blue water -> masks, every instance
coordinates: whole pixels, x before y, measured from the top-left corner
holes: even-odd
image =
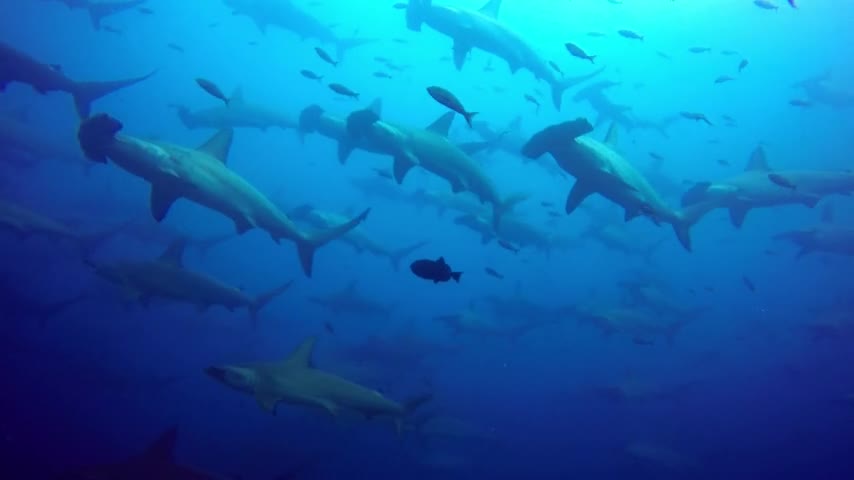
[[[237,128],[227,165],[286,211],[304,204],[349,217],[372,208],[360,230],[390,250],[428,241],[393,269],[389,260],[335,241],[317,251],[312,279],[303,275],[292,241],[276,244],[260,229],[229,237],[204,252],[189,246],[182,264],[254,296],[292,279],[295,283],[251,321],[247,312],[163,300],[139,301],[95,273],[93,266],[118,260],[155,260],[175,235],[202,239],[234,232],[231,219],[186,200],[178,200],[159,226],[150,216],[148,183],[111,164],[85,160],[74,137],[81,121],[67,92],[39,93],[17,81],[0,94],[0,113],[62,153],[40,153],[3,141],[0,198],[61,222],[74,232],[100,232],[133,222],[134,227],[115,232],[83,259],[75,242],[37,234],[16,234],[6,221],[0,238],[3,289],[0,392],[0,460],[4,478],[43,478],[82,466],[119,462],[141,452],[168,427],[179,426],[175,462],[234,478],[828,478],[853,478],[854,398],[851,257],[818,252],[796,260],[797,247],[772,237],[782,232],[822,225],[821,214],[832,208],[834,229],[853,224],[850,196],[828,195],[813,208],[797,205],[753,209],[738,229],[723,208],[705,215],[692,229],[693,253],[683,250],[670,228],[639,217],[624,223],[623,210],[596,194],[568,217],[562,208],[574,179],[492,147],[473,156],[501,194],[528,193],[512,214],[542,232],[545,246],[512,252],[455,222],[461,212],[441,212],[426,203],[365,194],[354,182],[367,179],[409,199],[423,189],[451,194],[447,181],[416,167],[400,186],[376,173],[391,168],[391,158],[356,150],[344,166],[336,158],[336,142],[316,134],[300,135],[292,128]],[[337,59],[336,45],[269,25],[265,32],[218,0],[150,1],[104,18],[95,30],[81,1],[0,1],[0,41],[76,80],[113,80],[157,72],[151,78],[96,100],[92,112],[106,112],[124,123],[123,134],[195,148],[216,132],[209,128],[189,129],[177,118],[175,103],[196,110],[222,106],[193,81],[199,77],[295,120],[312,103],[341,118],[381,97],[383,120],[423,129],[448,110],[426,95],[426,87],[440,84],[499,132],[521,115],[521,126],[504,134],[526,137],[550,125],[584,116],[595,124],[600,112],[572,96],[599,79],[620,82],[605,92],[613,104],[629,107],[634,118],[667,124],[660,129],[620,126],[616,150],[642,173],[655,170],[650,151],[664,158],[656,174],[677,188],[661,195],[674,209],[695,182],[723,180],[741,173],[753,149],[761,144],[773,169],[843,170],[852,168],[851,104],[827,103],[792,84],[829,72],[823,88],[853,96],[849,25],[854,8],[844,2],[803,0],[795,10],[782,0],[774,12],[746,0],[525,0],[504,0],[497,20],[571,77],[606,70],[564,93],[560,112],[551,103],[548,85],[524,69],[512,74],[502,59],[475,48],[460,71],[453,65],[450,39],[427,26],[412,32],[392,0],[293,0],[295,5],[339,36],[374,40],[345,52],[337,68],[323,62],[313,49],[320,46]],[[428,392],[433,398],[407,417],[401,435],[388,418],[366,419],[283,402],[272,417],[251,396],[228,388],[204,373],[206,366],[281,360],[311,335],[318,338],[311,364],[400,401]],[[586,308],[619,309],[679,325],[667,333],[605,332],[583,314]],[[457,333],[441,318],[472,312],[500,327],[536,324],[522,334]],[[354,280],[357,295],[381,306],[374,314],[324,308],[313,299],[344,291]],[[463,274],[460,282],[433,283],[412,275],[410,262],[441,257]],[[633,251],[618,251],[587,234],[602,221],[616,229]],[[449,134],[455,144],[482,140],[457,117]],[[632,296],[638,287],[662,294],[675,311]],[[567,54],[568,41],[597,56],[595,65]],[[334,81],[360,93],[358,100],[337,95],[326,86]],[[705,113],[713,126],[679,117],[685,111]],[[446,0],[445,4],[476,11],[482,1]],[[610,123],[603,120],[589,136],[602,140]],[[78,297],[74,303],[46,315],[55,302]],[[622,38],[620,28],[643,34],[644,41]],[[404,69],[392,71],[374,59],[379,55]],[[324,76],[320,83],[301,76],[303,68]]]

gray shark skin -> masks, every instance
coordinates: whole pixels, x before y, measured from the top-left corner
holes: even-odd
[[[303,139],[306,134],[315,133],[338,142],[347,140],[348,155],[352,150],[357,149],[377,154],[383,154],[387,151],[381,146],[364,138],[351,138],[347,130],[347,118],[336,116],[327,112],[317,105],[311,105],[301,112],[298,122],[298,132]],[[376,100],[371,108],[376,111],[381,110],[381,106]],[[347,157],[339,154],[339,161],[346,162]]]
[[[352,363],[363,364],[369,364],[386,369],[415,371],[429,357],[456,353],[459,349],[446,345],[433,342],[417,332],[402,332],[383,337],[372,335],[360,343],[345,347],[340,350],[340,357]]]
[[[701,306],[691,306],[675,300],[673,293],[655,285],[650,285],[643,282],[635,282],[628,281],[618,283],[626,292],[625,306],[640,309],[645,309],[659,316],[668,316],[692,321],[709,311],[709,307]]]
[[[92,264],[97,275],[118,285],[122,290],[125,301],[135,301],[147,306],[153,298],[158,298],[196,305],[201,312],[213,305],[220,305],[231,311],[237,308],[245,308],[249,311],[251,319],[255,322],[260,311],[275,298],[285,292],[291,286],[292,281],[253,298],[239,289],[232,287],[204,274],[185,269],[182,262],[186,241],[177,239],[158,259],[146,261],[134,261],[128,260],[111,263]]]
[[[357,287],[357,281],[354,280],[341,290],[329,294],[324,296],[315,296],[307,298],[313,303],[328,309],[336,316],[343,313],[359,316],[377,316],[385,318],[389,318],[391,314],[393,307],[378,302],[370,299],[359,293]]]
[[[177,427],[171,427],[161,434],[156,441],[140,454],[131,457],[116,463],[89,466],[71,469],[57,478],[71,480],[150,480],[154,479],[175,480],[224,480],[225,477],[218,476],[177,463],[174,453],[177,437]]]
[[[581,234],[582,238],[590,239],[596,242],[603,247],[614,252],[618,252],[630,256],[642,257],[647,262],[651,261],[652,257],[663,242],[659,240],[649,243],[639,243],[637,238],[629,232],[622,225],[611,223],[593,224]]]
[[[854,228],[842,227],[837,227],[824,225],[809,229],[789,231],[777,235],[773,238],[780,240],[787,240],[799,247],[797,258],[800,258],[810,253],[819,252],[848,256],[854,256]]]
[[[32,158],[30,164],[36,161],[51,160],[65,161],[76,164],[88,171],[92,164],[84,158],[77,145],[70,141],[66,143],[47,135],[41,130],[22,122],[6,117],[0,116],[0,151],[13,151],[20,152]]]
[[[689,323],[689,319],[670,316],[663,316],[647,310],[635,308],[582,305],[569,310],[577,319],[581,323],[589,324],[599,330],[605,335],[621,334],[629,337],[636,343],[652,343],[657,337],[662,337],[671,345],[674,341],[676,336],[684,326]]]
[[[322,42],[336,45],[338,59],[342,58],[347,50],[366,44],[375,42],[375,39],[346,38],[339,38],[328,26],[298,7],[290,0],[222,0],[226,7],[232,9],[234,15],[242,15],[248,17],[258,28],[262,33],[266,33],[268,26],[276,26],[292,32],[303,39],[315,39]]]
[[[830,79],[831,75],[830,71],[827,71],[822,74],[817,75],[796,83],[791,87],[802,89],[809,100],[813,103],[826,105],[835,109],[841,109],[854,107],[854,93],[831,89],[826,82]]]
[[[496,315],[484,315],[476,311],[471,306],[455,314],[434,317],[436,321],[442,322],[456,334],[469,334],[474,336],[483,337],[506,338],[514,341],[530,332],[546,326],[558,323],[558,318],[517,318],[509,319],[500,317]]]
[[[124,170],[151,183],[151,212],[156,221],[162,221],[173,203],[180,198],[185,198],[224,215],[234,221],[237,233],[241,234],[253,228],[265,230],[277,243],[282,239],[292,240],[296,244],[301,266],[306,276],[311,277],[314,252],[321,246],[344,235],[366,219],[370,208],[344,224],[311,234],[302,231],[266,197],[239,175],[227,168],[226,163],[233,136],[233,129],[222,130],[197,149],[157,142],[151,142],[130,136],[118,134],[122,127],[121,122],[102,114],[82,122],[77,136],[85,155],[94,161],[104,163],[109,159]]]
[[[657,383],[644,381],[637,378],[629,378],[619,382],[594,386],[592,391],[597,397],[610,402],[619,403],[637,403],[662,400],[678,400],[696,388],[696,384],[691,382],[665,386]]]
[[[369,418],[377,416],[390,417],[394,420],[398,433],[402,430],[403,420],[417,408],[430,399],[430,395],[422,395],[403,403],[399,403],[387,398],[379,392],[316,368],[312,364],[311,358],[316,339],[312,337],[302,342],[294,352],[283,361],[209,367],[204,371],[212,378],[235,390],[253,395],[260,407],[266,412],[275,414],[278,403],[285,403],[319,408],[336,417],[342,409],[357,411]]]
[[[97,82],[79,82],[66,77],[57,67],[42,63],[25,53],[5,43],[0,42],[0,93],[11,83],[18,82],[28,84],[39,93],[43,94],[53,91],[62,91],[72,95],[79,117],[84,118],[89,116],[92,102],[115,91],[134,85],[150,77],[154,72],[143,76],[124,80]]]
[[[616,141],[616,130],[612,124],[605,143],[581,136],[593,130],[591,124],[583,118],[549,127],[533,136],[523,149],[525,155],[535,158],[549,152],[561,167],[577,179],[566,200],[566,213],[571,214],[590,194],[597,193],[625,209],[625,217],[627,221],[641,215],[648,216],[656,223],[662,222],[671,224],[676,235],[682,245],[687,251],[691,251],[690,227],[700,217],[693,211],[701,209],[697,206],[689,211],[677,211],[668,206],[640,172],[627,160],[612,148]]]
[[[359,227],[342,236],[340,241],[350,246],[360,253],[367,252],[378,256],[387,258],[395,271],[399,271],[401,261],[415,251],[428,243],[423,241],[395,250],[385,247],[369,236]],[[347,221],[347,217],[331,212],[321,211],[307,205],[292,210],[288,212],[289,217],[309,225],[314,228],[326,229]]]
[[[229,104],[225,106],[219,106],[202,110],[192,111],[187,107],[182,105],[173,105],[182,124],[188,129],[205,128],[217,129],[232,128],[254,128],[265,131],[269,128],[279,128],[283,130],[296,130],[298,126],[297,119],[289,114],[271,109],[261,104],[256,104],[246,101],[241,89],[237,89],[229,98]]]
[[[494,130],[487,122],[477,121],[473,122],[473,128],[482,139],[487,142],[489,152],[499,151],[520,158],[527,163],[533,163],[542,168],[550,175],[556,177],[564,177],[567,175],[563,171],[552,162],[538,159],[531,159],[521,154],[522,149],[528,138],[523,133],[521,129],[521,117],[517,116],[503,130]]]
[[[549,254],[559,243],[556,236],[540,229],[519,215],[508,215],[502,221],[500,232],[496,232],[488,218],[469,214],[465,214],[455,218],[454,223],[468,228],[481,236],[481,243],[487,244],[493,240],[504,240],[520,248],[530,248]]]
[[[632,107],[614,103],[603,91],[621,83],[605,80],[591,84],[580,90],[572,97],[575,102],[587,101],[593,109],[597,111],[597,117],[594,123],[594,129],[607,123],[614,123],[631,132],[636,129],[648,129],[655,130],[664,137],[668,138],[667,128],[679,119],[679,115],[673,115],[659,121],[653,121],[639,118],[631,112]]]
[[[599,69],[590,74],[574,77],[559,78],[547,61],[536,50],[517,34],[497,21],[501,0],[491,0],[477,11],[435,4],[430,0],[409,0],[406,12],[407,27],[414,31],[421,31],[422,25],[426,24],[434,30],[451,38],[454,42],[453,50],[454,62],[457,69],[461,70],[470,51],[475,47],[505,60],[513,74],[521,68],[529,71],[537,78],[545,81],[551,86],[553,103],[556,109],[560,110],[564,91],[601,73],[605,68]]]
[[[774,170],[770,168],[763,147],[758,146],[752,153],[744,172],[734,177],[716,182],[701,182],[686,193],[682,199],[683,206],[707,203],[717,208],[729,208],[731,223],[737,227],[741,227],[748,212],[754,208],[799,204],[812,208],[825,196],[832,194],[850,195],[854,190],[854,172],[847,171],[795,170]],[[769,173],[775,173],[795,185],[794,189],[781,187],[769,179]]]
[[[104,18],[126,11],[133,9],[146,3],[149,0],[58,0],[61,3],[65,4],[68,8],[73,9],[77,8],[86,10],[89,14],[92,25],[95,30],[100,30],[101,26],[101,22]]]

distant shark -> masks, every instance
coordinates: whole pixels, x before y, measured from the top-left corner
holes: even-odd
[[[262,32],[266,33],[268,26],[276,26],[294,33],[303,39],[315,39],[321,42],[332,44],[336,46],[338,58],[343,57],[347,50],[366,44],[375,42],[375,39],[359,38],[339,38],[330,27],[297,6],[290,0],[223,0],[226,7],[232,9],[234,15],[243,15],[249,17]]]
[[[283,361],[209,367],[204,371],[214,379],[236,390],[253,395],[261,408],[274,415],[279,402],[321,408],[336,417],[342,409],[354,410],[368,418],[378,416],[391,417],[400,433],[405,417],[430,399],[431,395],[421,395],[401,404],[389,399],[380,393],[314,367],[311,358],[316,339],[312,337],[303,341],[297,349]]]
[[[522,148],[528,139],[522,131],[522,120],[521,116],[517,116],[503,129],[497,130],[485,122],[479,121],[473,122],[473,128],[482,139],[487,142],[487,150],[491,152],[500,151],[521,159],[526,162],[533,162],[538,166],[543,168],[549,175],[557,177],[565,177],[566,173],[557,166],[551,161],[536,159],[531,159],[522,155]]]
[[[264,105],[250,103],[246,101],[241,89],[236,89],[229,98],[229,104],[196,111],[191,111],[188,107],[181,105],[173,105],[182,124],[188,129],[205,128],[221,129],[228,128],[256,128],[264,131],[270,128],[279,128],[285,130],[296,130],[298,126],[297,119],[289,114],[268,108]]]
[[[7,152],[11,151],[23,153],[29,158],[28,165],[34,164],[38,161],[55,160],[65,162],[74,163],[88,170],[92,163],[86,160],[80,151],[78,146],[73,142],[73,136],[67,143],[46,134],[41,128],[4,116],[0,116],[0,152]],[[0,156],[0,162],[7,162],[7,154]]]
[[[592,125],[585,119],[580,119],[551,126],[534,135],[523,148],[523,153],[533,158],[550,152],[560,166],[577,179],[566,200],[566,213],[572,213],[590,195],[597,193],[625,209],[625,217],[627,221],[639,216],[646,216],[656,223],[662,222],[671,224],[678,239],[686,250],[691,251],[690,226],[707,210],[696,207],[687,211],[677,211],[668,206],[640,172],[627,160],[614,150],[616,143],[616,127],[612,124],[604,143],[581,136],[592,131]]]
[[[715,182],[700,182],[682,196],[682,205],[687,206],[705,203],[716,208],[725,208],[729,210],[732,224],[737,227],[741,227],[747,214],[751,209],[756,208],[795,204],[805,205],[812,208],[826,195],[835,194],[850,195],[854,190],[854,171],[790,170],[772,170],[769,166],[764,148],[759,145],[753,152],[743,173],[731,178]],[[787,188],[774,183],[770,178],[769,174],[774,174],[790,183],[795,188]]]
[[[506,338],[514,340],[532,331],[545,326],[556,324],[559,319],[550,317],[542,318],[517,317],[510,320],[501,318],[497,315],[485,315],[475,310],[473,306],[469,307],[455,314],[436,316],[435,320],[442,322],[456,334],[469,334],[481,337],[489,337]]]
[[[79,82],[66,77],[59,66],[44,64],[25,53],[18,50],[7,44],[0,42],[0,93],[10,84],[18,82],[30,85],[39,93],[43,94],[53,91],[61,91],[72,94],[78,114],[82,119],[89,116],[92,102],[102,97],[121,89],[138,83],[150,77],[153,72],[143,76],[124,80],[100,82]]]
[[[378,302],[370,299],[359,293],[357,289],[357,281],[354,280],[341,290],[329,294],[325,296],[313,296],[308,298],[311,302],[328,309],[336,316],[343,313],[361,316],[378,316],[384,318],[389,318],[391,314],[393,307]]]
[[[480,235],[482,244],[487,244],[493,240],[503,240],[512,244],[519,248],[532,248],[541,252],[550,253],[552,249],[561,246],[559,237],[538,227],[520,215],[508,215],[502,221],[500,231],[495,231],[488,217],[465,214],[455,218],[454,223],[468,228]]]
[[[846,227],[837,227],[825,225],[824,226],[808,229],[790,231],[779,234],[774,237],[776,239],[789,241],[800,247],[796,257],[800,258],[810,253],[819,252],[830,253],[849,256],[854,256],[854,228]]]
[[[121,288],[126,301],[136,301],[146,306],[151,299],[160,298],[196,305],[201,312],[213,305],[220,305],[230,310],[237,308],[247,308],[254,323],[257,319],[258,313],[275,298],[285,292],[291,286],[292,280],[255,298],[251,297],[239,289],[225,284],[207,275],[184,269],[182,258],[187,241],[175,240],[158,259],[146,261],[132,261],[128,260],[111,263],[91,263],[98,275],[116,284]]]
[[[311,276],[314,252],[319,247],[342,236],[360,224],[368,215],[369,209],[344,224],[309,235],[301,230],[265,196],[225,165],[233,137],[233,129],[222,130],[200,147],[195,149],[159,142],[151,142],[125,135],[116,135],[123,127],[119,121],[104,114],[83,121],[78,132],[81,146],[87,157],[97,162],[105,163],[108,158],[125,170],[151,183],[151,212],[156,221],[163,220],[173,203],[182,197],[221,213],[234,221],[237,233],[241,234],[253,228],[260,228],[268,232],[276,243],[283,238],[296,242],[301,265],[306,276]]]
[[[553,103],[556,109],[560,110],[564,91],[601,73],[605,68],[601,68],[590,74],[574,77],[559,78],[557,73],[537,51],[516,33],[497,21],[501,0],[489,0],[478,12],[461,8],[434,4],[432,0],[409,0],[406,12],[406,22],[410,30],[421,31],[422,25],[426,24],[433,29],[451,38],[454,42],[453,51],[454,63],[458,71],[462,68],[471,50],[477,48],[504,59],[513,73],[521,69],[529,70],[536,78],[545,80],[551,87]]]
[[[71,9],[78,8],[86,10],[89,14],[92,25],[96,30],[100,30],[102,20],[109,16],[133,9],[146,3],[149,0],[55,0],[64,4]]]
[[[597,118],[593,124],[595,128],[608,123],[616,123],[628,131],[639,129],[648,129],[655,130],[664,137],[668,137],[667,128],[681,118],[677,115],[673,115],[658,121],[645,120],[638,117],[631,112],[632,106],[616,104],[605,94],[604,90],[621,84],[613,81],[603,80],[589,85],[577,92],[573,97],[575,102],[587,101],[597,113]]]
[[[832,89],[827,85],[827,81],[831,79],[831,73],[829,70],[821,74],[800,81],[792,85],[793,88],[799,88],[803,90],[809,100],[817,104],[823,104],[838,109],[854,107],[854,92],[850,92]]]
[[[589,324],[601,331],[603,335],[622,334],[627,335],[636,343],[653,343],[657,337],[664,337],[668,343],[672,343],[679,332],[692,319],[657,314],[647,310],[625,307],[614,307],[590,305],[580,305],[570,309],[579,322]]]

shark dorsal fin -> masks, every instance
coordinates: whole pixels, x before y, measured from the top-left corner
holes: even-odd
[[[618,134],[617,125],[614,121],[609,127],[608,131],[605,138],[604,143],[613,148],[616,148],[618,141]]]
[[[440,135],[447,137],[449,133],[450,127],[455,116],[455,112],[449,112],[444,114],[438,118],[432,123],[427,127],[427,130]]]
[[[436,261],[438,264],[445,265],[446,263],[444,257],[439,257]]]
[[[314,346],[316,342],[316,337],[309,337],[300,344],[283,362],[283,366],[291,367],[310,368],[311,366],[311,358]]]
[[[181,267],[183,254],[186,246],[186,239],[180,238],[173,241],[161,255],[158,260],[169,263],[175,266]]]
[[[507,127],[508,132],[509,131],[517,131],[521,128],[522,118],[521,116],[516,116],[509,124]]]
[[[383,107],[382,100],[381,98],[376,98],[370,105],[368,108],[379,117],[383,116],[382,115],[382,111]]]
[[[765,151],[763,147],[760,145],[753,150],[746,166],[745,171],[769,171],[771,170],[768,165]]]
[[[242,87],[236,87],[232,93],[229,99],[229,105],[239,104],[245,103],[244,95]]]
[[[215,134],[203,144],[199,146],[196,150],[211,156],[226,164],[228,155],[233,139],[233,129],[229,128],[221,130]]]
[[[172,426],[161,434],[143,453],[143,457],[150,462],[159,464],[166,463],[174,463],[174,452],[177,439],[177,426]]]
[[[484,6],[479,9],[479,12],[484,15],[497,19],[502,0],[489,0]]]

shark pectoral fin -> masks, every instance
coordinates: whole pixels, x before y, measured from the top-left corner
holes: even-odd
[[[468,44],[458,40],[454,42],[453,51],[453,57],[455,66],[457,70],[461,70],[463,66],[472,47]]]
[[[809,208],[813,208],[818,204],[822,197],[818,196],[811,195],[806,197],[805,197],[802,203]]]
[[[345,135],[345,137],[338,141],[337,156],[340,164],[344,165],[355,148],[354,142]]]
[[[276,415],[276,406],[279,400],[278,397],[269,392],[260,391],[256,391],[255,396],[257,402],[262,409],[269,413]]]
[[[741,228],[746,216],[749,211],[749,207],[742,205],[737,205],[729,209],[730,219],[732,224],[737,228]]]
[[[416,164],[411,158],[405,155],[399,155],[394,158],[393,167],[393,171],[394,177],[397,183],[401,184],[407,174]]]
[[[589,186],[579,181],[576,181],[567,198],[565,209],[566,213],[570,214],[579,207],[582,202],[590,195],[594,192]]]
[[[452,192],[456,194],[456,193],[460,193],[466,191],[466,187],[465,184],[459,179],[456,178],[449,180]]]
[[[339,410],[340,412],[340,407],[336,403],[332,401],[327,399],[317,398],[312,398],[311,401],[324,409],[333,416],[338,416]]]
[[[235,226],[237,234],[240,235],[253,228],[254,226],[247,217],[238,217],[233,219],[235,223]]]
[[[624,221],[628,222],[629,221],[637,217],[640,213],[640,211],[636,209],[627,209],[629,208],[625,209],[624,217]]]
[[[153,218],[158,222],[160,222],[164,219],[173,203],[181,196],[180,193],[169,187],[155,184],[152,184],[150,199],[150,206]]]

